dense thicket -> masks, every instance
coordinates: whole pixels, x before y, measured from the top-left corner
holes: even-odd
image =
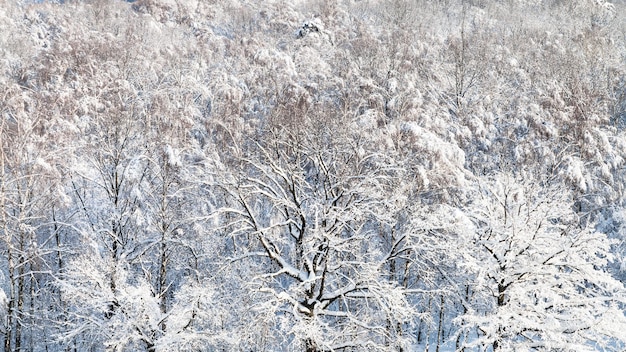
[[[427,350],[548,351],[621,350],[625,349],[626,211],[626,6],[601,0],[474,0],[216,1],[174,0],[26,2],[0,0],[0,335],[3,351],[402,351]]]

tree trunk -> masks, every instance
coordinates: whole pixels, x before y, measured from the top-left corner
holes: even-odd
[[[159,287],[158,294],[160,295],[159,300],[159,304],[161,313],[165,314],[167,310],[167,292],[168,288],[167,275],[167,245],[165,241],[165,234],[163,234],[162,239],[160,246],[160,257],[159,280]],[[166,330],[166,324],[164,319],[160,327],[163,332]]]
[[[443,294],[442,296],[441,294],[441,302],[439,318],[439,324],[437,336],[437,341],[436,352],[439,352],[442,340],[443,335],[444,311],[444,303],[445,303]]]
[[[308,352],[317,352],[319,351],[316,344],[312,339],[309,338],[305,340],[305,351]]]

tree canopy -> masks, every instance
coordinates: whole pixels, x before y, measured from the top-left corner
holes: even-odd
[[[0,1],[0,335],[3,351],[518,351],[622,351],[626,346],[626,215],[626,3],[600,0],[344,0],[282,1],[120,0]]]

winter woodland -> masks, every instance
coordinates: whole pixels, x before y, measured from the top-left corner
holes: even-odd
[[[50,1],[0,0],[0,344],[3,351],[306,351],[625,351],[626,343],[626,2],[598,0],[80,0]]]

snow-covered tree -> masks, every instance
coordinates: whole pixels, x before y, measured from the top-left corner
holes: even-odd
[[[626,144],[624,140],[626,4],[622,1],[481,0],[257,1],[138,0],[134,1],[0,1],[0,332],[5,350],[329,350],[500,349],[580,349],[620,347],[619,334],[605,326],[621,327],[620,287],[609,275],[624,279],[624,207]]]
[[[395,346],[406,347],[410,337],[395,333],[389,329],[410,320],[412,309],[407,300],[405,289],[394,282],[385,279],[387,261],[397,254],[395,246],[384,252],[378,244],[381,240],[378,229],[389,221],[394,209],[393,200],[386,197],[393,170],[387,159],[349,136],[348,131],[310,126],[307,130],[301,129],[298,134],[279,128],[274,131],[275,137],[257,145],[248,155],[240,158],[236,169],[228,172],[216,186],[229,195],[230,207],[222,209],[225,225],[234,229],[227,235],[232,243],[231,261],[243,261],[253,269],[246,275],[257,292],[254,302],[261,316],[275,315],[270,317],[286,337],[274,336],[272,349],[283,343],[310,351],[343,348],[382,350]]]
[[[607,263],[612,260],[611,243],[604,234],[596,232],[592,224],[580,220],[574,211],[571,196],[564,188],[532,180],[516,178],[510,175],[498,175],[482,183],[468,211],[476,229],[467,238],[474,247],[466,249],[468,269],[476,273],[473,297],[468,312],[457,319],[465,329],[476,329],[476,337],[469,345],[492,345],[494,350],[540,349],[591,350],[598,348],[621,349],[625,342],[622,335],[626,322],[622,309],[624,285],[606,272]]]

